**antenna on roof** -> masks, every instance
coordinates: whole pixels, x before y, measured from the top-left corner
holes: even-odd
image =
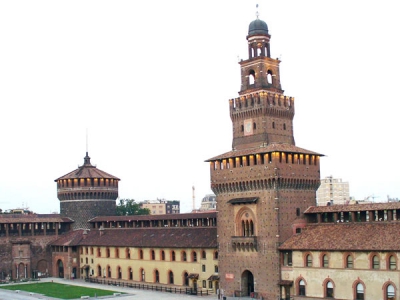
[[[260,5],[256,4],[256,15],[257,19],[259,19],[259,15],[258,6]]]
[[[192,202],[193,200],[192,206],[193,204],[192,210],[194,213],[195,209],[195,187],[193,184],[192,189]]]

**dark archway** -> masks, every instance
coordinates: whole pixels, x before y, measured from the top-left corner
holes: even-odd
[[[48,264],[46,260],[40,260],[37,264],[37,268],[36,266],[37,271],[37,275],[42,277],[47,277],[48,275]]]
[[[184,274],[184,284],[185,286],[189,286],[189,279],[188,274],[186,271]]]
[[[57,263],[58,268],[58,272],[59,278],[64,278],[64,269],[62,260],[58,260]]]
[[[254,277],[252,273],[249,271],[247,270],[243,272],[241,278],[241,283],[242,295],[245,296],[250,296],[251,293],[254,292]]]
[[[25,265],[22,263],[20,263],[17,268],[18,268],[17,271],[17,279],[26,278],[25,273],[26,269],[25,271]]]

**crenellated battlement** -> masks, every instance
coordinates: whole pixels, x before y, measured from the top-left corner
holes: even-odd
[[[230,115],[232,120],[239,118],[248,117],[250,113],[252,115],[265,114],[273,116],[290,118],[294,118],[294,97],[291,97],[276,93],[272,92],[260,91],[262,92],[257,92],[248,94],[229,100],[230,111]]]

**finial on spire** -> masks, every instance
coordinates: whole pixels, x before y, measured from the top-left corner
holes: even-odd
[[[259,18],[259,13],[258,8],[258,4],[256,4],[256,16],[258,20]]]
[[[88,153],[88,128],[86,128],[86,153]]]
[[[84,165],[91,165],[90,160],[90,158],[88,154],[88,130],[86,127],[86,156],[84,158]]]

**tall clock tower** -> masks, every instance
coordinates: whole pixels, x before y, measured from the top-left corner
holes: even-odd
[[[281,243],[297,232],[305,225],[303,213],[309,206],[316,204],[316,194],[320,181],[320,154],[296,146],[293,134],[294,97],[285,96],[281,85],[279,68],[280,60],[271,58],[270,37],[267,24],[258,18],[249,24],[247,39],[248,49],[248,59],[239,62],[241,70],[241,86],[238,98],[228,100],[233,133],[232,150],[207,160],[210,164],[211,187],[217,198],[220,285],[226,295],[247,296],[254,292],[266,299],[274,299],[287,297],[291,283],[280,277],[280,258],[278,248]]]

